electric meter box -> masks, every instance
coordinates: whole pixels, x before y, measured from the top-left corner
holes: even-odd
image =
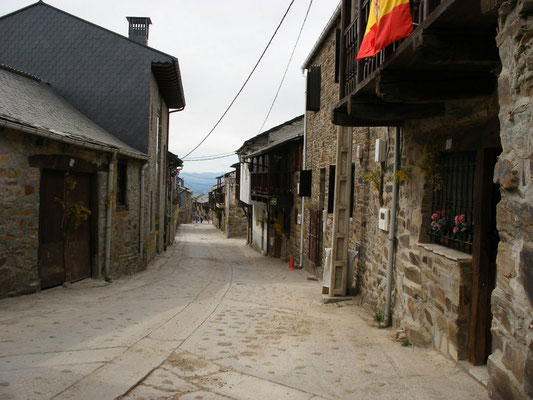
[[[383,230],[384,231],[389,231],[389,224],[390,210],[386,208],[380,208],[379,211],[379,218],[378,225],[379,229]]]
[[[387,142],[381,139],[376,139],[375,144],[375,162],[384,162],[386,157],[386,146]]]

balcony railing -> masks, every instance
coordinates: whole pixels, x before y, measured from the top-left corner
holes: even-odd
[[[388,59],[392,57],[403,40],[393,43],[381,51],[373,57],[355,61],[367,24],[370,10],[371,0],[360,0],[361,7],[358,16],[345,28],[343,33],[344,53],[344,78],[341,87],[341,99],[355,92],[359,84],[365,81],[374,74],[377,69]],[[411,0],[410,4],[414,30],[421,23],[440,5],[443,0]]]

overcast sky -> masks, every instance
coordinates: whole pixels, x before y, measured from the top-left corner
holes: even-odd
[[[147,16],[151,18],[149,46],[176,56],[179,60],[187,105],[185,110],[172,115],[169,150],[182,157],[198,144],[222,114],[244,81],[263,50],[291,1],[288,0],[44,0],[49,4],[84,19],[126,36],[128,32],[126,16]],[[278,87],[310,0],[295,0],[285,21],[259,67],[236,103],[215,131],[190,157],[206,156],[235,151],[245,140],[258,134]],[[302,65],[337,6],[339,0],[313,0],[312,7],[281,92],[263,131],[302,114],[304,109],[305,80],[301,70]],[[185,162],[184,169],[189,172],[210,172],[227,171],[232,163],[236,162],[236,156],[207,162]],[[0,16],[36,2],[22,0],[0,0]]]

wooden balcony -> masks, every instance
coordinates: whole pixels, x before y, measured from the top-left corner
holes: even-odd
[[[400,125],[407,119],[424,118],[444,113],[444,101],[490,95],[496,88],[496,75],[500,67],[499,56],[495,41],[497,23],[494,0],[411,0],[411,9],[413,20],[413,31],[409,37],[390,45],[373,57],[355,61],[366,26],[371,0],[352,0],[357,12],[352,13],[350,0],[343,0],[341,24],[344,28],[341,37],[340,70],[340,100],[333,112],[333,123],[344,126],[385,126]],[[348,20],[352,14],[358,15],[352,20]]]

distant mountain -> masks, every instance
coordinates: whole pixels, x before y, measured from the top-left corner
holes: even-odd
[[[216,177],[221,176],[225,172],[215,172],[197,173],[180,171],[179,177],[184,179],[185,187],[189,188],[195,194],[203,194],[207,193],[211,190],[212,186],[217,183]]]

